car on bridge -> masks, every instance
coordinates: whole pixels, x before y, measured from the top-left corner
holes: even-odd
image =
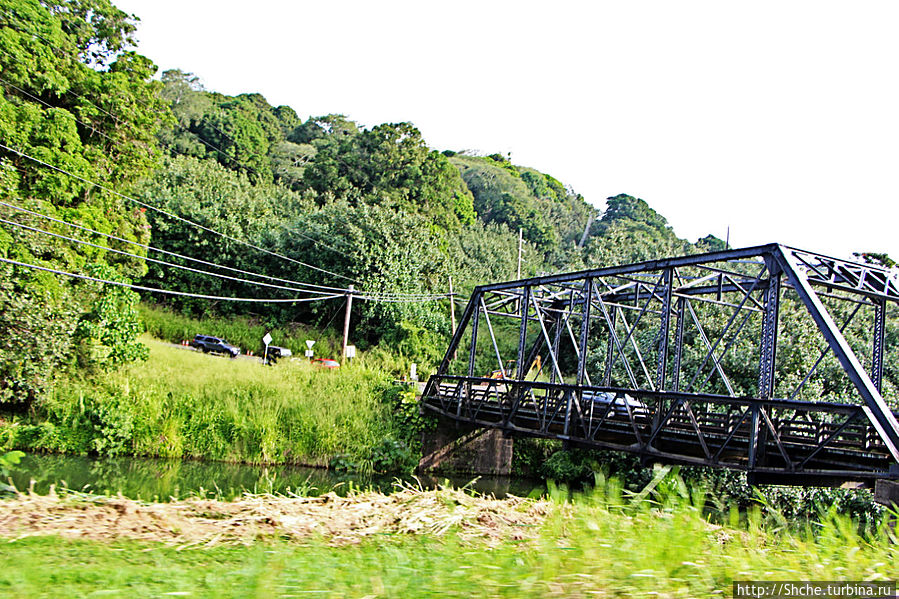
[[[240,348],[227,342],[222,338],[211,336],[197,334],[189,343],[190,346],[204,353],[215,353],[228,355],[232,358],[236,358],[240,353]]]
[[[583,392],[583,400],[592,401],[602,409],[611,404],[610,416],[628,417],[628,412],[632,413],[636,417],[649,417],[650,411],[644,402],[627,394],[599,391],[590,391],[588,390]]]

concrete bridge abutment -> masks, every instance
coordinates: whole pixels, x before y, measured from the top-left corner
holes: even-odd
[[[511,472],[513,449],[513,439],[504,435],[502,431],[495,429],[485,429],[444,417],[439,417],[436,430],[423,433],[422,444],[423,456],[418,465],[418,471],[423,473],[470,474],[508,476]]]

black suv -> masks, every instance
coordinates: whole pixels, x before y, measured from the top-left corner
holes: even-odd
[[[240,349],[221,338],[203,335],[196,335],[194,339],[190,341],[190,346],[194,347],[199,350],[205,353],[213,352],[214,353],[220,353],[229,355],[233,358],[240,354]]]

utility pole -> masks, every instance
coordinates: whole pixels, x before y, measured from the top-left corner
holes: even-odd
[[[351,309],[352,305],[352,300],[354,289],[354,284],[349,284],[347,292],[347,300],[345,317],[343,339],[341,359],[342,365],[345,364],[346,358],[350,320]]]
[[[517,276],[517,280],[521,280],[521,270],[522,254],[523,232],[523,228],[520,227],[519,231],[518,254],[518,263]]]
[[[453,284],[452,275],[449,278],[449,291],[450,301],[451,323],[452,329],[450,334],[455,334],[456,328],[456,322],[454,304],[454,299]]]
[[[586,241],[590,231],[591,226],[593,223],[597,214],[595,211],[592,211],[589,216],[586,223],[582,236],[577,246],[578,248],[582,248]]]
[[[454,303],[453,282],[451,275],[449,278],[449,287],[451,322],[451,335],[454,336],[456,331],[456,323]],[[456,359],[456,353],[454,350],[453,359]]]

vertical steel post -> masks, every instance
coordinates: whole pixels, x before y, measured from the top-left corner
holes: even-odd
[[[585,377],[587,347],[589,331],[591,309],[593,288],[593,278],[587,278],[584,285],[582,318],[579,343],[579,350],[577,373],[577,386],[582,385]]]
[[[657,390],[662,391],[666,389],[666,379],[668,356],[668,348],[671,306],[673,287],[673,269],[669,268],[664,271],[664,277],[665,287],[663,291],[662,313],[660,318],[659,339],[659,349],[658,362],[656,376],[656,386]]]
[[[679,297],[677,303],[677,319],[676,324],[673,369],[673,379],[671,389],[676,392],[680,391],[680,385],[681,365],[683,353],[683,341],[685,321],[685,298]]]
[[[758,387],[758,398],[763,399],[770,399],[773,394],[775,382],[775,367],[779,312],[782,278],[782,269],[766,255],[765,259],[769,275],[768,285],[764,293],[764,310],[761,334]],[[765,460],[765,447],[767,443],[767,429],[761,426],[760,411],[764,406],[755,405],[752,409],[749,436],[749,468],[753,469],[759,462]]]
[[[614,355],[615,342],[613,332],[615,328],[617,318],[617,314],[619,309],[615,306],[609,316],[609,336],[606,356],[605,369],[603,379],[603,386],[609,386],[611,382],[611,377],[612,363]]]
[[[560,359],[559,351],[561,338],[562,324],[564,318],[564,314],[555,313],[553,316],[554,333],[552,341],[552,357],[556,363],[556,368],[551,368],[550,381],[554,385],[556,382],[565,383],[564,379],[556,381],[561,377],[561,369],[558,363]],[[559,372],[557,376],[557,368],[558,368]]]
[[[472,333],[470,350],[469,355],[468,372],[467,377],[473,377],[474,375],[475,363],[479,323],[481,310],[480,305],[476,306],[473,314],[471,327]]]
[[[749,442],[748,453],[748,465],[750,470],[754,469],[758,461],[760,445],[759,441],[760,427],[759,425],[760,421],[759,406],[755,405],[751,407],[751,417],[748,444]]]
[[[525,285],[522,290],[522,295],[520,309],[520,317],[521,319],[519,344],[517,358],[517,367],[516,378],[520,381],[524,381],[529,365],[524,364],[527,360],[526,350],[528,315],[531,291],[530,286]]]
[[[481,309],[479,304],[475,309],[472,320],[472,333],[467,375],[469,378],[474,377],[475,362],[476,356],[478,331]],[[465,393],[463,397],[460,397],[457,407],[457,416],[461,416],[462,410],[462,405],[464,401],[471,401],[472,393],[472,381],[470,380],[465,383]]]
[[[875,301],[875,313],[872,364],[871,379],[878,391],[882,390],[885,329],[886,300],[881,299]]]
[[[779,268],[775,271],[769,266],[769,283],[765,291],[764,300],[764,310],[761,336],[758,393],[758,398],[767,399],[771,398],[774,388],[776,350],[779,309],[782,275]]]

